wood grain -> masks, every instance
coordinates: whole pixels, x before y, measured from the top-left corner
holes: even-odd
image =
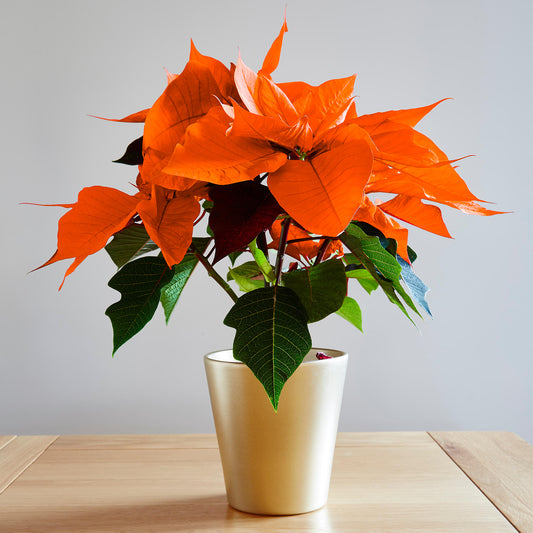
[[[0,449],[1,449],[14,439],[17,437],[14,435],[9,435],[7,436],[0,436]]]
[[[146,435],[74,435],[60,436],[54,443],[53,450],[91,450],[104,449],[108,450],[115,449],[123,450],[146,449],[168,449],[191,448],[200,449],[205,448],[218,449],[216,437],[214,434],[192,434],[170,435],[161,434],[163,435],[150,435],[148,439]]]
[[[520,532],[533,532],[533,447],[513,433],[499,432],[431,432],[431,435],[453,460],[498,508]]]
[[[53,443],[57,436],[21,436],[8,440],[0,450],[0,494],[30,465],[44,452],[49,445]]]
[[[61,437],[11,484],[0,497],[0,529],[10,533],[31,531],[38,533],[84,532],[209,531],[289,533],[294,532],[431,532],[452,533],[456,532],[503,533],[516,530],[425,432],[414,433],[383,433],[338,435],[340,443],[336,451],[328,506],[317,511],[297,516],[261,517],[235,511],[227,506],[218,449],[210,446],[215,436],[123,436]]]

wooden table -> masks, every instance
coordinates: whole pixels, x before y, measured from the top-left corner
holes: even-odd
[[[58,436],[0,436],[0,529],[1,533],[22,532],[64,532],[95,531],[102,532],[217,531],[286,533],[303,531],[322,532],[499,532],[516,531],[533,532],[533,447],[512,433],[492,432],[404,432],[400,433],[341,433],[338,437],[328,506],[314,512],[288,517],[263,517],[239,512],[227,506],[216,440],[213,435]]]

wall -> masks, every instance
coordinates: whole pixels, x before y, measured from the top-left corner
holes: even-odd
[[[120,117],[151,105],[165,86],[165,68],[178,73],[185,65],[191,36],[202,53],[235,62],[239,48],[247,64],[257,69],[282,20],[285,1],[59,1],[61,0],[4,2],[0,27],[2,82],[0,86],[2,171],[2,305],[0,368],[0,433],[168,433],[213,431],[201,355],[232,344],[232,330],[220,324],[232,302],[200,269],[184,293],[167,328],[160,312],[149,326],[111,358],[111,326],[103,311],[118,297],[106,284],[115,269],[104,252],[89,258],[57,293],[66,264],[27,274],[55,251],[56,222],[62,208],[27,206],[19,202],[71,203],[84,185],[101,184],[132,192],[127,183],[135,179],[134,169],[111,163],[141,131],[139,126],[102,122],[87,115]],[[356,92],[359,113],[414,107],[452,96],[420,124],[421,131],[435,139],[451,158],[476,154],[460,162],[460,171],[474,192],[510,214],[485,219],[447,210],[445,216],[454,241],[412,230],[412,246],[420,252],[415,271],[431,287],[430,300],[434,316],[414,327],[380,295],[367,296],[352,288],[364,312],[364,336],[335,316],[312,328],[315,345],[347,349],[351,357],[340,430],[513,430],[533,443],[532,351],[530,344],[532,291],[528,265],[532,263],[530,146],[531,140],[531,67],[533,10],[528,0],[490,1],[287,1],[288,32],[276,81],[300,79],[313,83],[357,73]]]

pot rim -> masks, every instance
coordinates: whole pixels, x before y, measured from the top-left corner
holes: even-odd
[[[342,350],[332,349],[328,348],[312,347],[309,353],[305,357],[301,364],[302,365],[319,364],[326,364],[330,361],[342,359],[348,357],[348,353]],[[213,363],[244,365],[242,361],[233,358],[233,350],[229,347],[228,349],[218,350],[204,354],[204,360]],[[331,357],[324,359],[317,359],[315,354],[318,352],[322,352]]]

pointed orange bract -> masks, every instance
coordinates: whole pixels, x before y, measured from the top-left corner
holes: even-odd
[[[276,171],[286,160],[286,155],[272,148],[268,142],[242,137],[226,136],[226,132],[230,124],[227,116],[221,107],[213,109],[204,117],[187,129],[183,143],[177,145],[167,167],[165,172],[222,185],[253,179],[259,173]]]
[[[301,161],[295,160],[289,161],[280,169],[269,175],[268,184],[275,198],[288,214],[311,233],[334,236],[342,232],[352,219],[363,198],[363,191],[371,172],[373,159],[371,150],[366,142],[356,140],[320,154],[310,160]]]
[[[248,112],[237,104],[233,103],[233,112],[234,117],[233,122],[228,131],[228,135],[239,137],[246,137],[254,139],[271,141],[292,151],[297,146],[305,151],[311,148],[313,140],[313,133],[306,120],[300,120],[290,127],[277,117],[263,116]]]
[[[367,223],[382,232],[386,238],[395,240],[397,244],[397,253],[405,260],[409,262],[407,246],[408,240],[408,230],[402,227],[399,223],[389,216],[381,209],[381,205],[376,205],[370,201],[366,195],[361,206],[357,212],[355,218],[356,221]]]
[[[366,192],[384,192],[398,194],[403,194],[440,203],[444,203],[448,201],[471,202],[479,201],[470,191],[451,164],[445,163],[426,168],[402,165],[387,160],[387,165],[379,166],[379,161],[375,165],[375,172],[366,188]]]
[[[347,111],[352,102],[354,85],[356,76],[354,75],[346,78],[330,80],[325,82],[318,86],[314,86],[301,82],[280,83],[278,86],[288,97],[301,116],[307,116],[312,129],[317,137],[323,134],[329,129],[343,122]]]
[[[379,208],[386,213],[408,223],[430,232],[441,236],[450,238],[451,236],[448,231],[442,217],[441,211],[437,206],[425,204],[418,198],[401,195],[399,195],[394,198],[386,202],[379,204]]]
[[[238,95],[233,78],[232,72],[221,62],[214,58],[201,54],[196,48],[192,40],[191,41],[191,46],[189,60],[190,61],[198,63],[208,68],[217,84],[220,94],[225,99],[229,98],[238,99]]]
[[[377,149],[374,155],[376,158],[386,162],[390,161],[400,164],[424,167],[432,166],[440,162],[447,161],[446,157],[439,159],[439,151],[433,143],[428,143],[429,139],[410,127],[397,123],[386,121],[372,131],[371,138]]]
[[[286,15],[285,15],[283,24],[280,31],[278,35],[272,44],[269,50],[266,55],[259,73],[269,76],[277,69],[279,63],[284,34],[288,31],[286,20]]]
[[[357,118],[357,123],[362,127],[364,127],[373,133],[373,128],[379,127],[384,121],[390,121],[412,127],[416,126],[421,119],[423,118],[438,105],[448,99],[446,98],[427,106],[403,110],[395,110],[364,115]]]
[[[186,253],[192,241],[193,225],[201,209],[198,202],[192,195],[176,194],[154,185],[151,199],[140,202],[138,206],[138,212],[150,237],[159,247],[167,263],[171,267],[181,261]]]
[[[103,120],[116,122],[135,123],[141,123],[145,122],[148,113],[151,109],[145,109],[138,112],[132,114],[120,119],[115,119],[90,115],[89,116]]]
[[[65,279],[88,256],[102,249],[113,234],[123,229],[136,212],[136,207],[140,199],[138,196],[131,196],[113,188],[98,186],[81,189],[76,204],[62,204],[70,210],[58,222],[58,239],[57,250],[53,256],[45,263],[40,268],[61,260],[75,258],[74,262],[65,274]]]
[[[145,181],[156,183],[170,187],[174,185],[167,176],[161,175],[161,171],[170,157],[177,143],[181,142],[187,127],[206,114],[216,103],[216,96],[221,96],[218,86],[209,68],[196,62],[189,62],[181,74],[169,84],[163,93],[150,110],[146,119],[143,138],[143,152],[150,154],[143,163],[141,171]],[[176,189],[183,189],[183,182],[176,182]]]

